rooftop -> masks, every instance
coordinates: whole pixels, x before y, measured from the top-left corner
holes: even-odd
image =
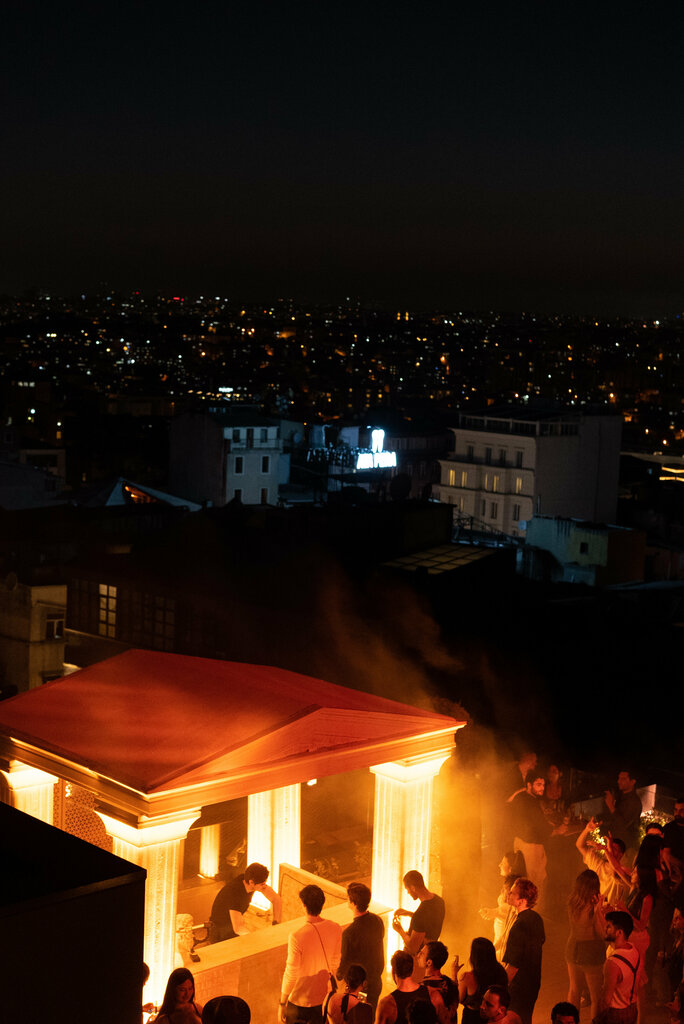
[[[169,796],[192,788],[195,804],[212,802],[434,750],[436,744],[446,746],[462,723],[450,717],[274,667],[237,663],[133,649],[0,704],[0,753],[93,788],[93,772],[109,783],[113,800],[140,809],[148,805],[148,799],[165,794],[173,805],[187,805],[187,797],[176,801]]]

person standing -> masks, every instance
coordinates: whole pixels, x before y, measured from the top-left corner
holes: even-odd
[[[369,1003],[377,1007],[382,988],[382,978],[385,963],[384,940],[384,924],[381,918],[368,910],[371,899],[371,890],[363,883],[351,883],[347,888],[348,901],[353,914],[353,922],[342,932],[341,961],[336,975],[339,980],[344,978],[350,965],[359,963],[366,971],[366,990]]]
[[[419,907],[413,912],[401,909],[395,911],[392,927],[403,939],[406,951],[415,956],[421,949],[425,942],[439,939],[445,915],[445,904],[443,898],[428,890],[421,873],[415,869],[406,873],[403,880],[405,890],[412,899],[421,901]],[[401,916],[411,917],[410,925],[407,932],[401,925]]]
[[[603,987],[600,1002],[600,1018],[603,1024],[635,1024],[638,1013],[638,1004],[639,976],[641,972],[641,957],[636,947],[629,942],[633,927],[632,916],[625,911],[613,911],[606,914],[605,941],[614,946],[614,952],[605,960]]]
[[[529,878],[520,878],[511,889],[510,901],[517,911],[517,917],[511,928],[503,958],[511,996],[510,1009],[519,1015],[523,1024],[531,1024],[533,1011],[541,983],[542,950],[545,939],[544,925],[540,915],[534,911],[538,896],[537,888]]]
[[[598,822],[592,817],[576,840],[576,846],[582,857],[587,868],[595,872],[599,879],[601,893],[609,906],[616,907],[618,903],[626,901],[630,886],[625,881],[619,870],[612,866],[614,860],[620,867],[625,851],[625,845],[622,840],[607,837],[605,849],[589,838],[590,833],[598,827]],[[607,857],[606,852],[611,853],[611,862]]]
[[[602,983],[602,970],[605,958],[603,903],[598,875],[590,869],[585,869],[576,879],[568,900],[568,913],[570,929],[565,951],[569,980],[568,1003],[579,1007],[582,992],[588,987],[591,1000],[591,1015],[593,1020],[597,1015]]]
[[[640,845],[639,825],[642,812],[642,802],[636,790],[636,781],[631,771],[624,769],[617,774],[617,795],[611,790],[605,790],[605,805],[608,812],[603,821],[603,827],[612,837],[621,839],[625,844],[627,855],[627,862],[631,865],[634,856]]]
[[[448,949],[443,943],[437,940],[427,942],[425,947],[426,965],[424,983],[428,990],[440,1024],[452,1024],[456,1019],[459,1003],[459,992],[457,984],[450,978],[443,974],[441,970],[448,958]]]
[[[394,991],[380,1000],[377,1008],[375,1024],[407,1024],[407,1013],[411,1004],[420,999],[426,1000],[430,1004],[430,996],[427,987],[413,980],[414,961],[412,955],[403,949],[394,953],[391,959],[391,966],[392,976],[396,986]]]
[[[528,878],[533,881],[541,899],[547,875],[547,857],[545,845],[552,834],[558,834],[560,829],[553,830],[544,814],[541,802],[545,789],[545,780],[543,772],[537,768],[527,772],[525,789],[517,794],[512,803],[514,838],[514,851],[520,851],[524,855]]]
[[[673,893],[680,888],[684,874],[684,795],[675,799],[673,820],[666,824],[663,833],[663,843],[662,858],[663,864],[669,875]]]
[[[340,962],[342,929],[336,922],[325,920],[320,916],[326,897],[318,885],[307,885],[299,893],[307,918],[305,925],[289,935],[287,961],[282,981],[279,1005],[279,1019],[286,1024],[301,1021],[322,1024],[324,1001]]]

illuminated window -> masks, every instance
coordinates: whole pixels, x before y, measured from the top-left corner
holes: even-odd
[[[467,488],[468,484],[468,472],[464,470],[461,473],[461,488]]]
[[[500,480],[500,476],[496,473],[493,477],[492,490],[495,492],[499,491]]]
[[[515,481],[515,494],[521,494],[523,489],[523,478],[520,476],[516,476]]]
[[[455,486],[456,474],[455,469],[449,469],[448,474],[448,478],[449,486]]]
[[[244,460],[242,456],[236,456],[234,462],[234,473],[237,475],[242,475],[244,471]]]
[[[114,638],[116,634],[117,592],[117,587],[99,584],[99,620],[98,629],[99,635]]]

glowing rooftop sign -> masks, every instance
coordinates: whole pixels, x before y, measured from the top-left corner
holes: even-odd
[[[378,428],[371,431],[371,451],[361,452],[357,455],[356,470],[380,468],[389,468],[396,467],[396,452],[384,451],[384,438],[385,434],[384,430]]]

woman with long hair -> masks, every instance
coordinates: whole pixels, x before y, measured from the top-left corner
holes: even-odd
[[[569,980],[568,1001],[579,1008],[583,987],[587,987],[590,995],[592,1020],[598,1015],[598,1007],[603,981],[603,967],[606,958],[604,910],[598,875],[594,871],[586,869],[577,876],[567,904],[570,929],[565,951]]]
[[[463,1006],[462,1024],[481,1024],[479,1011],[484,993],[491,985],[507,985],[508,981],[505,969],[497,960],[493,943],[488,938],[478,937],[472,940],[470,955],[471,970],[465,972],[459,980],[459,998]]]
[[[508,895],[513,883],[517,878],[526,876],[526,867],[524,857],[521,851],[507,851],[503,856],[499,864],[499,872],[504,881],[497,899],[497,906],[493,908],[480,908],[480,914],[484,919],[493,921],[495,951],[500,954],[505,947],[505,940],[517,913],[508,903]]]
[[[182,967],[176,969],[170,974],[161,1006],[158,1014],[155,1020],[155,1024],[201,1024],[202,1012],[202,1006],[195,1002],[195,988],[193,974],[186,968]]]

